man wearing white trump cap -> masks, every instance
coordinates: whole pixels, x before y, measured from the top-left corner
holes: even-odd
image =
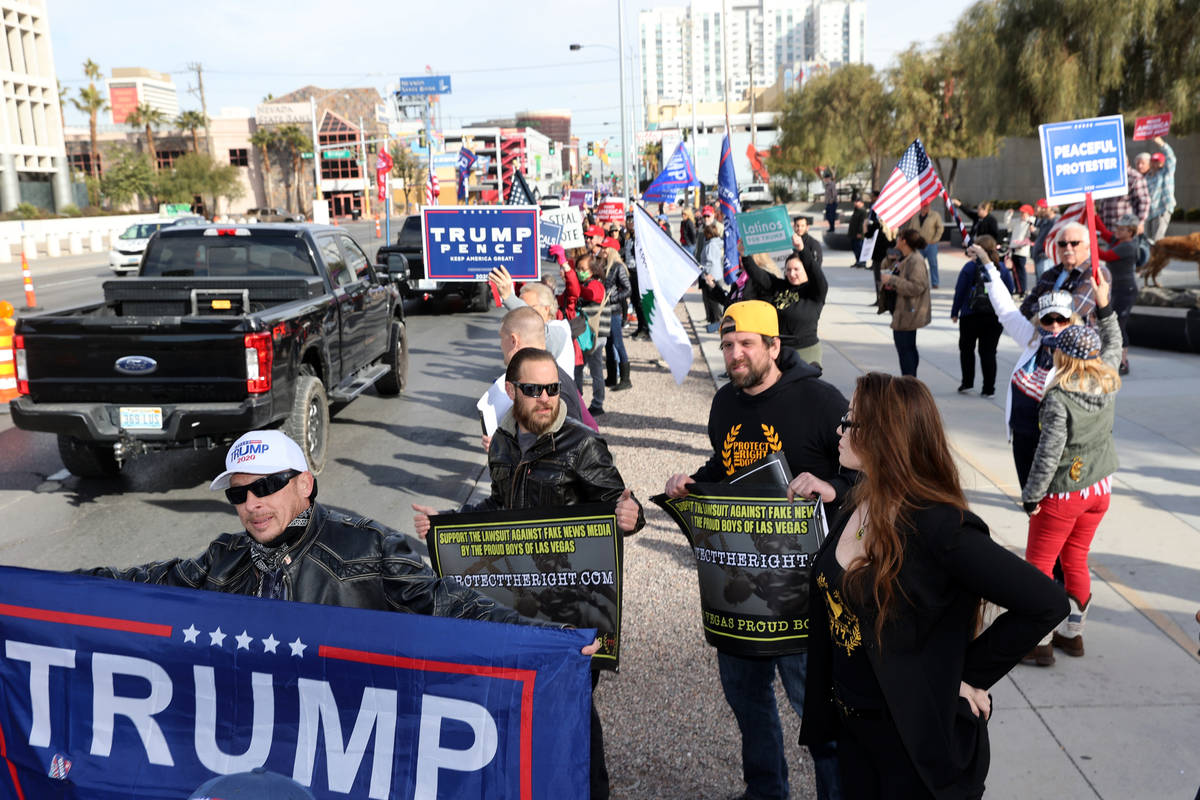
[[[221,534],[199,557],[167,560],[125,569],[99,568],[83,571],[88,574],[126,580],[322,604],[524,624],[538,624],[451,578],[440,578],[414,553],[404,535],[373,520],[341,513],[315,502],[318,487],[299,446],[279,430],[250,431],[236,441],[226,455],[225,470],[211,484],[212,491],[223,489],[245,529],[243,533]],[[599,642],[582,649],[585,656],[596,652]]]

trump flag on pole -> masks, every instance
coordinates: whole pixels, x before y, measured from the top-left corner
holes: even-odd
[[[638,282],[641,295],[639,299],[648,321],[652,341],[667,364],[677,384],[681,384],[690,370],[693,357],[691,342],[674,310],[686,290],[697,280],[700,270],[692,257],[677,245],[655,222],[641,205],[634,207],[635,243]]]
[[[269,600],[230,594],[0,567],[0,761],[0,797],[79,800],[178,800],[212,777],[264,767],[308,787],[318,800],[357,798],[550,798],[586,796],[589,766],[589,660],[578,651],[593,639],[594,631],[561,630]]]
[[[723,241],[724,245],[724,277],[727,283],[740,283],[740,260],[737,248],[738,239],[737,214],[741,212],[739,194],[731,150],[730,139],[727,131],[722,143],[718,173],[718,202],[724,217]]]
[[[647,188],[643,194],[643,202],[655,202],[674,203],[681,192],[700,186],[691,159],[684,143],[680,142],[662,171]]]

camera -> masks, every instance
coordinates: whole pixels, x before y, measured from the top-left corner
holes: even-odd
[[[1007,259],[1010,251],[1011,231],[1005,229],[1001,229],[996,237],[997,241],[997,252],[1001,260]]]

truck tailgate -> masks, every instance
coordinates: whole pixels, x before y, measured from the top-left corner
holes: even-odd
[[[135,319],[117,322],[110,317],[104,320],[56,319],[31,319],[23,326],[28,365],[31,398],[38,403],[94,402],[147,404],[239,401],[247,396],[244,321],[236,318],[216,319],[158,318],[140,325]]]

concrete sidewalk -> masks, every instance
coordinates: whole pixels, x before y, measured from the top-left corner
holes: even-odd
[[[992,759],[987,798],[1038,798],[1192,798],[1200,785],[1200,670],[1194,613],[1200,608],[1200,428],[1194,419],[1200,407],[1200,356],[1135,348],[1130,351],[1131,370],[1118,397],[1115,436],[1121,467],[1114,480],[1114,498],[1091,552],[1094,599],[1087,626],[1087,656],[1076,660],[1060,654],[1054,668],[1018,666],[992,689],[996,709],[991,723]],[[941,408],[972,508],[986,520],[998,542],[1023,554],[1027,527],[1006,434],[1003,390],[1020,348],[1006,337],[1000,344],[997,397],[990,400],[955,392],[960,382],[956,326],[948,320],[954,282],[964,260],[961,253],[943,248],[939,262],[942,288],[933,292],[933,323],[918,333],[919,377],[929,386]],[[849,396],[857,376],[869,370],[899,373],[887,315],[876,315],[871,271],[850,269],[851,253],[826,250],[824,266],[831,287],[820,325],[825,377]],[[693,289],[684,299],[700,349],[717,386],[724,382],[718,335],[706,333],[700,294]]]

